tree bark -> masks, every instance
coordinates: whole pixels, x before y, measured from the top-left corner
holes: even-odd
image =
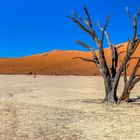
[[[111,84],[115,81],[111,79],[109,79],[108,82],[105,83],[105,87],[106,93],[104,101],[106,101],[108,105],[109,104],[113,104],[117,103],[118,98],[117,97],[117,88],[113,87],[113,84]]]
[[[128,88],[125,88],[123,91],[123,92],[117,103],[119,104],[121,101],[129,102],[129,100],[130,92]]]
[[[118,99],[116,95],[116,91],[117,90],[113,89],[109,92],[108,91],[107,102],[109,104],[116,104]]]

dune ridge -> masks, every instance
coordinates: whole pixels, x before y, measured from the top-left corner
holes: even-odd
[[[49,52],[25,57],[17,58],[0,58],[0,74],[35,74],[35,73],[39,75],[81,75],[85,76],[92,75],[100,75],[100,74],[96,67],[94,63],[86,62],[83,61],[79,59],[72,59],[75,57],[79,57],[92,58],[92,56],[90,52],[83,52],[75,50],[64,51],[60,50],[56,50]],[[120,44],[117,46],[123,46],[121,47],[120,47],[119,51],[123,51],[125,52],[121,54],[120,58],[123,59],[126,50],[127,42],[125,43]],[[105,55],[108,62],[110,63],[111,54],[109,48],[106,48],[105,51]],[[130,74],[133,67],[136,62],[136,60],[132,60],[131,62],[131,66],[129,69],[128,74]],[[134,56],[140,56],[140,43],[135,53],[134,52]]]

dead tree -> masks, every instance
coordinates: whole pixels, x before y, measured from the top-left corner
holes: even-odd
[[[134,58],[136,57],[133,58],[132,56],[132,59],[137,59],[137,62],[134,67],[130,75],[129,80],[127,77],[127,69],[129,66],[129,64],[127,64],[124,68],[124,87],[123,92],[121,96],[118,101],[119,104],[123,99],[126,103],[127,102],[129,101],[129,97],[131,92],[134,87],[140,80],[140,73],[139,75],[138,71],[140,67],[140,58]]]
[[[134,87],[140,80],[140,73],[139,75],[138,71],[140,67],[140,57],[133,57],[132,54],[129,60],[124,67],[123,71],[124,73],[124,88],[122,94],[119,99],[118,102],[119,104],[123,99],[126,103],[127,102],[129,101],[129,97],[131,92]],[[138,13],[137,14],[134,19],[133,19],[131,15],[128,11],[128,9],[126,10],[130,20],[132,23],[134,29],[134,31],[136,27],[137,28],[136,24],[138,24],[135,22],[139,22],[137,21],[139,16],[140,16],[140,12]],[[137,61],[134,67],[133,67],[129,78],[126,77],[128,77],[127,74],[127,70],[129,67],[130,66],[129,62],[134,59],[137,59]],[[129,43],[133,42],[129,40],[127,47],[126,54],[126,58],[129,54],[129,53],[131,50],[130,46],[131,44]],[[132,49],[132,52],[135,52],[137,48],[136,47],[133,51]],[[137,38],[136,32],[135,35]]]
[[[99,70],[104,80],[105,90],[105,96],[104,103],[105,101],[109,104],[116,103],[121,100],[119,98],[118,100],[117,93],[118,84],[120,80],[120,78],[124,70],[124,68],[137,48],[140,41],[137,36],[137,26],[139,15],[137,13],[132,22],[133,28],[133,37],[131,41],[129,42],[129,46],[127,50],[127,54],[122,61],[122,63],[118,66],[119,59],[119,55],[123,52],[119,52],[117,47],[114,45],[113,45],[107,32],[106,29],[108,25],[109,19],[111,17],[107,17],[104,27],[100,27],[102,26],[98,23],[97,25],[102,32],[102,34],[101,38],[98,37],[92,23],[91,18],[87,9],[85,5],[84,7],[84,11],[86,16],[86,19],[83,18],[78,15],[78,14],[74,12],[73,11],[72,16],[67,16],[75,23],[84,31],[90,35],[93,40],[96,44],[98,48],[98,55],[97,53],[94,49],[94,48],[81,41],[75,41],[79,44],[88,49],[91,53],[93,57],[93,59],[89,59],[80,57],[76,57],[81,59],[84,61],[93,62]],[[110,48],[111,54],[111,65],[108,64],[105,57],[105,54],[103,45],[105,36],[108,42]]]

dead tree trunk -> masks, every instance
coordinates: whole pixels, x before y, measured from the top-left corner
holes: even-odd
[[[124,87],[123,92],[119,100],[118,101],[119,104],[123,99],[126,103],[127,102],[129,101],[129,98],[131,91],[134,87],[136,83],[140,81],[140,74],[138,74],[138,70],[140,67],[140,58],[133,58],[132,56],[132,59],[138,59],[138,60],[136,64],[133,69],[129,79],[127,79],[126,67],[125,66],[124,73]]]
[[[105,90],[105,95],[104,102],[106,102],[109,104],[113,104],[118,102],[117,93],[118,84],[121,76],[123,72],[124,67],[128,62],[136,49],[140,41],[140,39],[137,38],[137,25],[139,14],[136,15],[133,22],[132,22],[134,30],[133,38],[127,51],[127,54],[120,65],[118,69],[118,67],[119,55],[123,52],[118,52],[118,48],[111,43],[110,38],[106,30],[108,23],[110,17],[107,18],[104,27],[101,27],[99,22],[97,25],[102,32],[102,35],[100,40],[99,37],[98,37],[93,27],[93,25],[90,16],[86,7],[87,6],[84,6],[84,10],[86,15],[87,20],[81,17],[76,13],[73,12],[72,15],[74,16],[67,16],[83,30],[91,36],[93,40],[96,44],[98,48],[98,54],[97,56],[97,52],[90,46],[83,42],[79,41],[77,41],[77,43],[88,49],[91,53],[93,57],[93,59],[89,59],[80,57],[76,57],[74,58],[79,58],[83,60],[84,61],[95,63],[96,66],[99,70],[104,80]],[[112,57],[111,58],[112,62],[111,65],[108,64],[105,57],[104,49],[103,44],[105,36],[108,42],[110,49]]]

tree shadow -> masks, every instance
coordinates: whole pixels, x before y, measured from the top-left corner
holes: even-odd
[[[139,101],[140,101],[140,96],[138,96],[136,98],[128,99],[130,100],[127,102],[132,103]]]

